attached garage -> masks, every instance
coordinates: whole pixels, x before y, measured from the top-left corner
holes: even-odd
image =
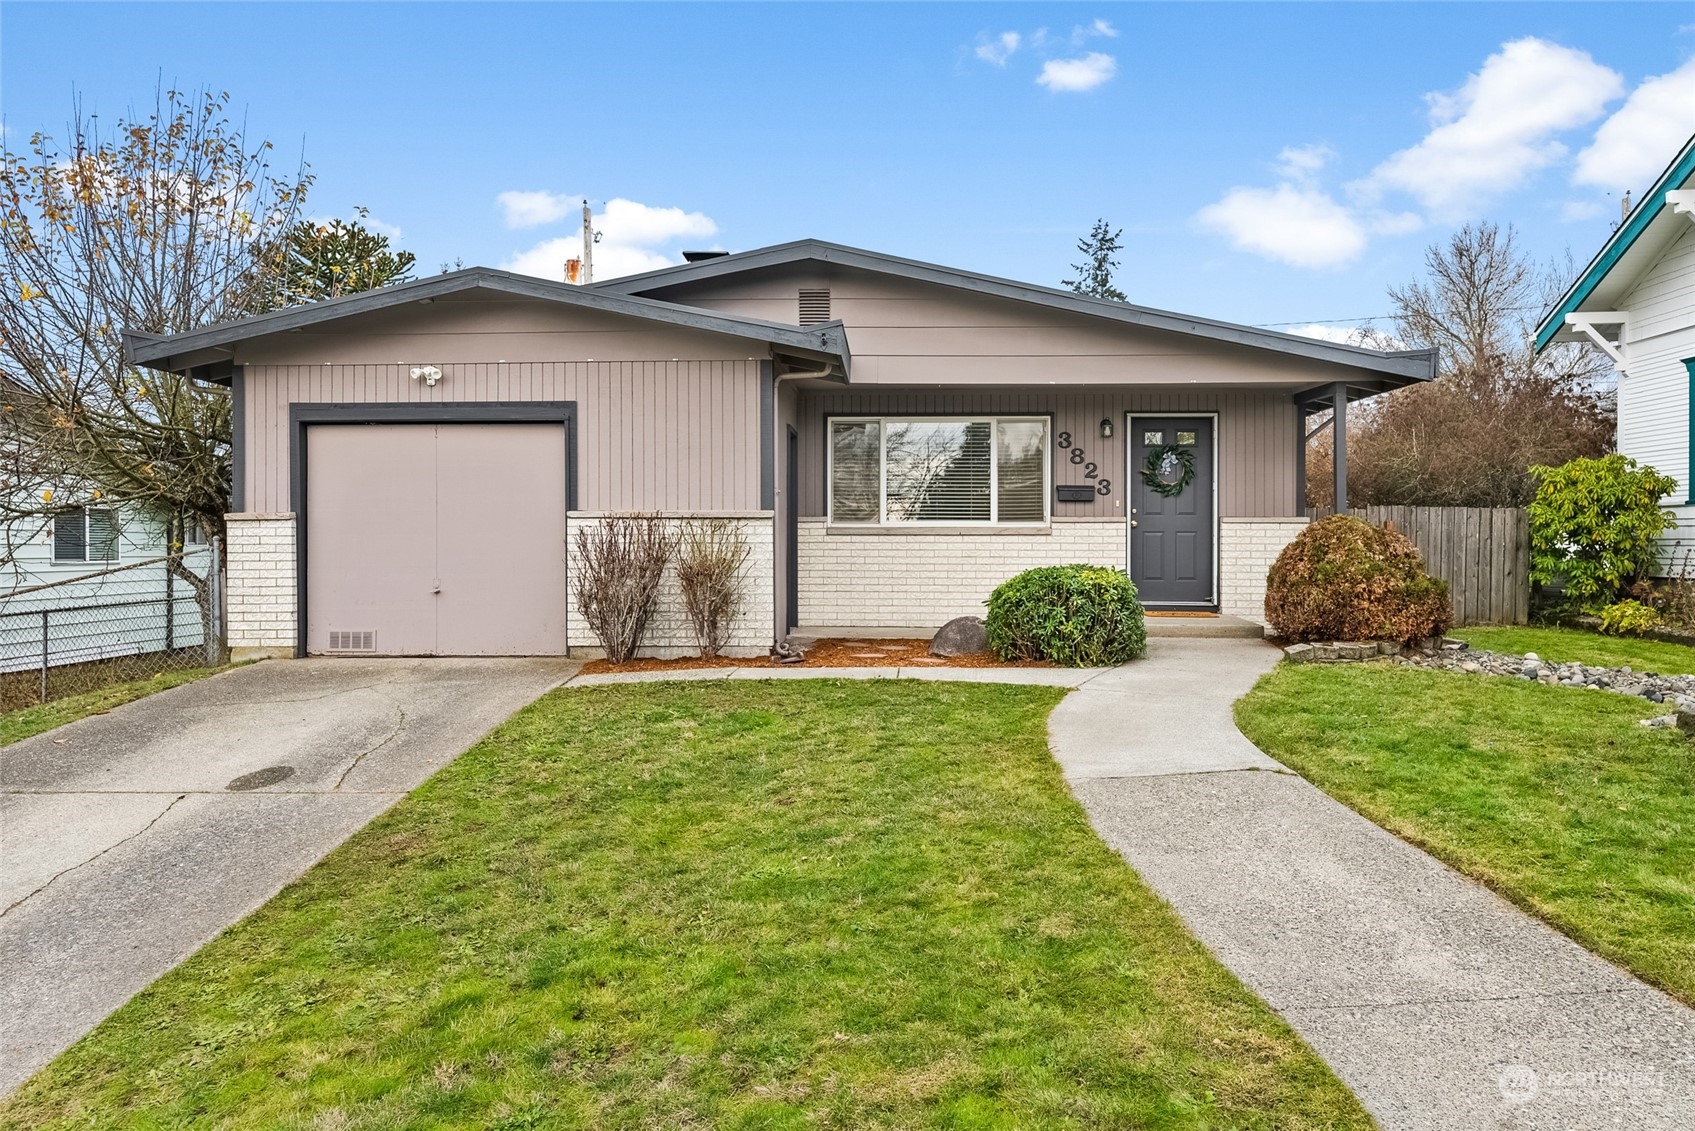
[[[303,536],[302,635],[309,654],[442,655],[547,655],[567,652],[567,511],[569,504],[569,422],[555,405],[549,422],[479,421],[474,406],[457,406],[460,419],[406,420],[368,409],[297,406],[297,467],[304,481],[300,509]],[[375,417],[357,422],[341,422],[348,415]]]

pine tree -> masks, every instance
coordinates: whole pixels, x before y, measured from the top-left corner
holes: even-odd
[[[1086,238],[1079,240],[1076,248],[1084,255],[1084,262],[1071,265],[1078,278],[1065,280],[1063,285],[1079,293],[1120,302],[1128,301],[1126,295],[1113,284],[1113,270],[1120,265],[1116,255],[1121,247],[1122,228],[1114,231],[1104,218],[1097,220]]]

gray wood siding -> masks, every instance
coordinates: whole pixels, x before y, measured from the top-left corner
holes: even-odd
[[[288,419],[290,403],[441,403],[487,401],[575,401],[577,408],[579,507],[584,510],[673,510],[742,512],[759,509],[759,450],[758,361],[443,363],[443,379],[433,390],[410,379],[408,366],[396,364],[312,365],[249,365],[246,370],[246,512],[279,513],[291,510]]]
[[[801,515],[812,517],[825,515],[825,419],[831,415],[1054,414],[1054,432],[1068,431],[1114,487],[1110,496],[1098,496],[1093,504],[1057,504],[1055,517],[1124,517],[1126,504],[1125,419],[1126,412],[1218,413],[1220,517],[1283,517],[1296,515],[1295,414],[1291,394],[1250,391],[1200,391],[1192,389],[1095,389],[883,390],[803,391],[800,404]],[[1054,465],[1055,484],[1084,482],[1080,469],[1059,458]],[[1115,436],[1104,441],[1098,433],[1101,419],[1112,420]]]
[[[1194,384],[1231,387],[1310,386],[1359,376],[1357,371],[1324,362],[1104,320],[1009,299],[833,265],[812,264],[776,268],[656,290],[651,296],[727,313],[791,323],[797,320],[799,288],[829,288],[832,316],[845,322],[853,358],[853,381],[857,384],[1025,385],[1052,382],[1077,386],[1120,382],[1141,385]]]

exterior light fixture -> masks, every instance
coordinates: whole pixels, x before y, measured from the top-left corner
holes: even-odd
[[[1104,439],[1110,439],[1114,433],[1113,425],[1110,419],[1101,419],[1099,426],[1099,430],[1100,436]]]
[[[423,380],[427,387],[433,387],[442,379],[443,373],[439,367],[432,365],[411,367],[411,376],[412,380]]]

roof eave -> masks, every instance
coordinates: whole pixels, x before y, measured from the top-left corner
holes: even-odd
[[[1607,240],[1578,277],[1537,325],[1535,349],[1540,352],[1553,342],[1564,328],[1566,315],[1578,311],[1619,261],[1668,205],[1665,199],[1666,191],[1685,186],[1695,174],[1695,136],[1692,136],[1677,156],[1640,200],[1631,214]]]
[[[195,366],[233,358],[233,347],[242,341],[305,328],[352,315],[378,311],[477,289],[542,299],[765,343],[772,348],[814,354],[847,365],[845,333],[839,323],[807,329],[717,313],[646,298],[588,291],[566,284],[474,267],[467,270],[235,320],[165,337],[129,329],[122,332],[125,356],[131,363],[180,373]]]
[[[630,294],[812,260],[914,278],[1163,331],[1186,334],[1419,380],[1435,376],[1432,351],[1380,351],[1113,301],[817,240],[800,240],[593,284],[595,291]]]

